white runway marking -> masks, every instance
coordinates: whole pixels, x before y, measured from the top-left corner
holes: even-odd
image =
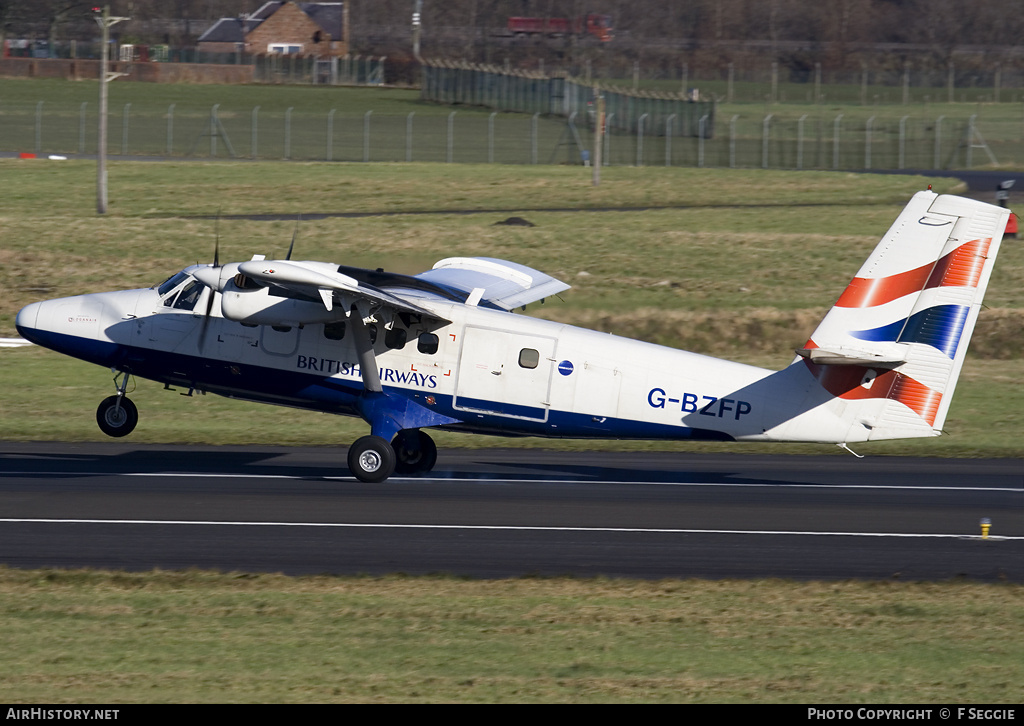
[[[495,477],[479,478],[457,477],[393,477],[387,480],[392,483],[425,482],[495,484],[642,485],[653,486],[749,488],[768,488],[772,489],[797,488],[892,490],[994,492],[1024,493],[1024,483],[1017,487],[939,486],[919,485],[833,484],[778,482],[686,482],[626,480],[548,479],[506,478]],[[334,481],[359,484],[354,478],[349,476],[309,476],[278,474],[210,473],[178,472],[113,472],[91,471],[0,471],[0,477],[36,476],[83,477],[109,476],[113,477],[246,479],[261,480]],[[387,482],[373,486],[385,487]]]
[[[781,535],[889,538],[917,538],[982,540],[980,535],[929,533],[895,533],[758,530],[692,529],[658,528],[527,526],[503,525],[456,525],[434,524],[280,522],[242,521],[164,520],[133,519],[125,520],[87,519],[0,518],[0,523],[74,524],[194,526],[335,528],[340,529],[402,529],[457,530],[524,531],[677,534]],[[988,536],[988,540],[1005,541],[1024,540],[1023,536]]]

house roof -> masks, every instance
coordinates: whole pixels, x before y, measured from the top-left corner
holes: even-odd
[[[244,42],[246,35],[279,10],[285,2],[267,2],[247,18],[221,18],[198,38],[199,42]],[[343,36],[343,2],[323,3],[302,2],[296,4],[326,33],[334,40],[341,40]]]
[[[263,19],[221,18],[198,38],[198,42],[232,42],[239,43],[244,42],[245,35],[261,23]]]

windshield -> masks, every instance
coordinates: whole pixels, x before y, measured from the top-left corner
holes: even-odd
[[[166,280],[158,286],[158,292],[161,297],[165,295],[174,289],[188,278],[190,277],[186,272],[180,271]]]

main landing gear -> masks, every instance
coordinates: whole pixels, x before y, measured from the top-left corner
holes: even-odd
[[[348,450],[348,466],[353,475],[361,481],[371,483],[382,482],[394,473],[405,475],[422,474],[430,471],[437,461],[437,448],[430,436],[419,429],[400,430],[391,443],[380,437],[371,435],[362,437],[354,442]]]
[[[122,437],[132,433],[138,422],[138,410],[134,403],[124,395],[128,380],[128,373],[121,373],[122,380],[118,387],[118,393],[103,400],[97,409],[96,418],[100,429],[107,435],[113,437]]]

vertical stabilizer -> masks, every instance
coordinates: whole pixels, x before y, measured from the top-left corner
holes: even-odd
[[[1009,210],[966,198],[922,192],[915,195],[800,352],[821,386],[847,403],[843,416],[851,423],[851,440],[897,438],[936,435],[941,432],[1007,222]]]

